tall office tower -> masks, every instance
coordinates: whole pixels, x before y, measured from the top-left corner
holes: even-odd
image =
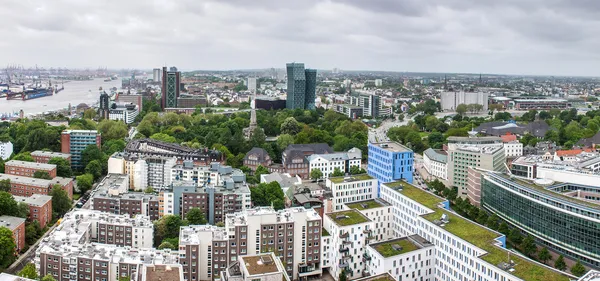
[[[249,91],[254,92],[256,91],[257,87],[257,81],[256,77],[250,77],[248,78],[247,79],[247,87]]]
[[[101,134],[95,130],[64,130],[61,135],[61,152],[71,154],[71,163],[73,168],[80,168],[82,163],[81,162],[81,152],[89,145],[97,145],[99,149],[101,146]]]
[[[99,114],[101,118],[105,119],[109,119],[110,105],[109,95],[105,92],[100,95],[99,108]]]
[[[156,82],[160,82],[161,80],[161,69],[159,68],[154,68],[153,71],[153,81]]]
[[[306,69],[305,72],[306,85],[305,86],[305,109],[311,110],[315,110],[316,86],[317,70],[315,69]]]
[[[177,99],[180,94],[180,73],[176,67],[172,67],[167,71],[167,67],[163,67],[162,74],[162,91],[161,104],[162,108],[173,108],[177,107]]]
[[[373,118],[378,118],[380,115],[381,101],[381,97],[376,95],[369,95],[369,116],[371,116]]]
[[[287,63],[287,80],[288,78],[287,92],[286,107],[289,109],[298,109],[296,108],[305,109],[306,76],[304,67],[304,63]]]

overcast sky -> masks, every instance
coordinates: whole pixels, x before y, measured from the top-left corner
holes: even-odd
[[[286,62],[303,62],[309,67],[321,69],[378,70],[403,71],[570,75],[600,76],[600,0],[380,0],[217,0],[4,0],[0,12],[0,35],[0,67],[9,64],[70,67],[149,68],[172,64],[184,70],[199,69],[216,69],[283,68]]]

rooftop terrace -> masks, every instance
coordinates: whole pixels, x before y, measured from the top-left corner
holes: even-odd
[[[420,246],[415,244],[406,237],[390,240],[384,242],[373,244],[368,245],[373,248],[385,258],[403,254],[417,250],[421,248]]]
[[[263,254],[265,255],[251,256],[241,256],[240,258],[244,264],[250,275],[254,275],[272,273],[279,272],[277,265],[273,259],[275,255],[269,254]]]
[[[339,226],[347,226],[364,223],[371,221],[368,218],[359,212],[353,209],[354,210],[349,210],[329,213],[326,215]]]
[[[372,177],[367,174],[360,174],[358,175],[347,176],[335,177],[330,177],[329,180],[330,180],[334,183],[352,182],[357,181],[369,180],[373,179]]]
[[[437,226],[487,252],[481,256],[482,259],[495,266],[508,262],[508,254],[506,249],[497,246],[500,242],[495,240],[503,235],[460,216],[448,210],[438,207],[438,204],[445,200],[431,193],[402,182],[394,182],[394,186],[404,188],[396,190],[409,198],[431,209],[433,212],[421,216],[425,219],[433,223],[438,223],[444,213],[448,221]],[[510,258],[516,264],[512,267],[515,270],[509,273],[523,280],[546,281],[569,281],[568,277],[556,271],[526,259],[517,255],[511,255]]]
[[[372,199],[370,200],[363,201],[347,204],[347,206],[351,209],[363,210],[377,208],[387,206],[390,204],[384,204],[384,202],[379,200]]]

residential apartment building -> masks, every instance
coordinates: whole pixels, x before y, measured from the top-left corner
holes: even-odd
[[[414,154],[412,150],[397,142],[393,142],[370,143],[368,145],[368,174],[378,180],[379,184],[396,181],[402,179],[412,184],[413,178],[413,174]],[[379,189],[377,193],[379,196]]]
[[[13,146],[12,142],[8,141],[9,142],[0,142],[0,159],[5,160],[9,159],[13,152]]]
[[[339,211],[343,210],[345,204],[377,198],[377,180],[366,174],[362,174],[360,175],[356,175],[345,177],[331,177],[326,180],[326,187],[330,189],[332,194],[332,211]]]
[[[384,241],[395,237],[391,227],[392,219],[392,213],[391,215],[392,208],[390,204],[382,199],[378,198],[346,204],[343,209],[346,210],[350,210],[355,209],[371,220],[376,225],[370,233],[375,241]]]
[[[505,249],[506,237],[502,234],[487,228],[460,216],[450,210],[448,201],[405,182],[396,182],[381,184],[381,197],[393,206],[394,223],[393,228],[398,238],[417,234],[435,246],[435,275],[432,280],[503,280],[508,281],[527,280],[569,280],[568,277],[550,267],[537,263],[513,251]]]
[[[33,178],[29,177],[11,175],[7,174],[0,174],[0,180],[10,180],[11,188],[10,193],[17,196],[23,196],[28,197],[35,194],[49,195],[52,189],[55,185],[60,185],[62,189],[66,191],[69,197],[72,198],[73,194],[73,180],[69,178],[56,177],[51,180]]]
[[[67,153],[53,152],[43,151],[39,150],[31,153],[31,155],[36,163],[47,163],[53,158],[61,158],[67,160],[70,164],[71,162],[71,155]]]
[[[12,175],[28,177],[34,177],[35,172],[39,171],[48,173],[51,179],[52,178],[56,177],[57,170],[57,166],[53,164],[49,164],[30,162],[14,160],[11,160],[5,163],[5,173]]]
[[[577,260],[595,268],[600,267],[600,248],[593,237],[600,237],[600,206],[598,202],[600,195],[600,188],[598,184],[592,185],[581,185],[569,183],[566,178],[567,183],[553,183],[552,181],[540,179],[533,181],[519,179],[506,174],[491,172],[481,172],[481,207],[497,215],[522,231],[535,237],[540,244],[572,260]]]
[[[282,154],[282,162],[285,172],[293,176],[298,175],[304,179],[308,179],[310,174],[309,167],[310,169],[310,164],[306,158],[314,154],[329,154],[333,153],[333,149],[327,144],[323,143],[316,144],[292,144],[287,147]]]
[[[249,167],[254,172],[258,166],[262,166],[266,168],[272,165],[272,161],[267,151],[262,148],[254,147],[246,154],[243,160],[243,165]]]
[[[506,157],[503,144],[501,138],[497,137],[448,137],[448,181],[454,186],[458,187],[458,195],[463,198],[467,197],[468,168],[472,167],[495,171],[507,171],[506,161]]]
[[[435,245],[416,234],[408,236],[389,240],[382,242],[367,245],[367,251],[363,260],[367,265],[368,273],[373,276],[387,273],[392,275],[397,280],[412,280],[435,281]]]
[[[239,261],[234,263],[225,270],[222,271],[219,279],[225,281],[284,281],[291,281],[284,268],[284,264],[278,259],[273,252],[260,254],[243,256],[239,256]]]
[[[0,216],[0,227],[5,227],[12,231],[14,242],[15,240],[16,249],[15,247],[16,252],[20,252],[25,246],[25,219],[17,217],[2,215],[4,216]]]
[[[160,200],[158,195],[142,193],[143,192],[132,192],[128,191],[129,176],[122,174],[108,174],[98,185],[91,198],[91,209],[114,214],[126,215],[133,217],[140,215],[148,216],[152,222],[159,219],[159,202]]]
[[[483,92],[467,92],[461,91],[459,92],[442,92],[440,97],[440,102],[442,111],[455,111],[458,105],[463,104],[467,105],[470,104],[477,104],[482,106],[481,112],[488,112],[489,93]]]
[[[442,150],[436,150],[429,148],[423,152],[423,166],[428,173],[433,176],[441,179],[448,180],[448,156],[446,152]]]
[[[32,221],[38,221],[42,228],[52,221],[52,197],[47,195],[34,194],[28,197],[17,196],[13,196],[15,201],[24,203],[29,206],[29,219]]]
[[[129,177],[129,189],[137,191],[142,191],[150,186],[156,189],[164,188],[168,179],[170,168],[177,164],[177,158],[173,157],[159,156],[138,156],[134,154],[124,153],[117,152],[110,157],[108,161],[108,173],[121,174],[127,174]]]
[[[259,207],[227,215],[224,228],[212,226],[190,226],[182,227],[180,234],[180,253],[181,261],[184,267],[184,275],[186,280],[210,280],[217,277],[218,272],[224,270],[241,259],[237,256],[250,256],[268,252],[274,252],[276,257],[285,264],[283,270],[293,280],[305,280],[309,277],[313,277],[322,275],[321,262],[321,231],[322,227],[321,218],[315,210],[300,207],[285,209],[277,211],[269,207]]]
[[[506,153],[506,158],[514,158],[519,157],[523,155],[523,144],[517,140],[517,136],[515,135],[502,135],[501,138],[504,145],[505,155]]]
[[[351,167],[355,166],[361,169],[362,151],[357,148],[353,148],[345,152],[340,152],[325,154],[314,154],[306,157],[309,165],[309,174],[314,169],[320,170],[323,175],[323,178],[329,178],[333,174],[336,169],[344,173],[349,173]]]
[[[81,153],[87,146],[92,145],[96,145],[99,149],[101,146],[101,135],[98,131],[94,130],[66,130],[61,133],[61,152],[66,154],[70,154],[72,158],[71,163],[73,168],[81,168]]]
[[[364,109],[360,106],[348,104],[334,104],[333,103],[332,108],[335,112],[343,114],[349,118],[354,119],[356,119],[363,116]]]
[[[151,139],[138,139],[129,141],[125,149],[125,153],[134,157],[138,157],[139,159],[152,158],[159,158],[163,157],[170,158],[176,158],[179,164],[185,160],[192,160],[194,165],[207,166],[214,162],[224,163],[225,161],[224,155],[219,150],[211,150],[207,148],[198,149],[182,146],[177,144],[164,142]]]
[[[130,124],[134,122],[136,118],[139,114],[139,107],[134,104],[130,103],[128,104],[115,104],[115,106],[110,108],[108,112],[108,119],[118,121],[122,121],[127,124]]]

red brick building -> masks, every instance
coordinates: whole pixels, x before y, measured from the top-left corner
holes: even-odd
[[[40,171],[47,172],[51,178],[56,178],[57,169],[56,165],[52,164],[39,163],[22,161],[15,160],[11,160],[5,163],[5,173],[7,174],[21,176],[30,177],[34,177],[34,172]]]
[[[16,251],[19,252],[25,247],[25,219],[23,218],[8,216],[0,216],[0,227],[6,227],[12,231],[16,246]]]
[[[33,194],[31,197],[14,196],[14,198],[17,202],[21,202],[25,203],[29,205],[30,209],[29,219],[32,221],[38,221],[41,227],[46,226],[52,219],[52,197],[47,195]]]
[[[71,162],[71,155],[67,153],[54,152],[42,151],[35,151],[31,153],[31,155],[35,161],[35,162],[40,163],[47,163],[53,158],[61,158],[67,160],[70,164]]]
[[[68,178],[56,177],[51,180],[39,179],[28,177],[11,175],[7,174],[0,174],[0,180],[10,180],[11,185],[11,189],[10,193],[17,196],[21,196],[28,197],[34,194],[48,195],[54,186],[55,185],[60,185],[62,189],[66,191],[70,199],[72,199],[73,193],[73,188],[74,184],[72,179]]]

